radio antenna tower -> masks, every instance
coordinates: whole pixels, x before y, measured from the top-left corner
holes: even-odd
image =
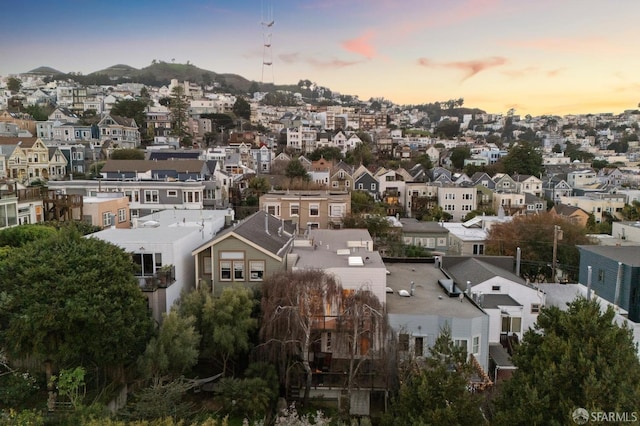
[[[262,18],[261,23],[263,31],[263,50],[262,71],[261,84],[269,83],[274,84],[273,62],[272,47],[272,30],[275,23],[273,12],[273,7],[272,0],[262,0]],[[265,81],[265,71],[267,71],[267,80],[269,77],[269,70],[271,74],[270,79],[271,80]]]

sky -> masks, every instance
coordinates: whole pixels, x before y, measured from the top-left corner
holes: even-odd
[[[23,73],[43,65],[65,72],[92,73],[120,63],[143,69],[154,60],[190,64],[218,73],[235,73],[253,81],[295,85],[300,80],[308,80],[342,94],[357,95],[360,99],[383,98],[398,104],[419,104],[463,98],[465,107],[479,108],[491,113],[505,113],[512,108],[520,115],[615,113],[637,108],[640,101],[639,0],[338,0],[126,0],[25,0],[0,2],[0,75]]]

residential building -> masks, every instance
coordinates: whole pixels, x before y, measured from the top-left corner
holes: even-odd
[[[588,213],[593,214],[596,223],[599,223],[606,219],[607,214],[616,219],[621,219],[621,212],[626,203],[626,196],[623,194],[591,193],[583,196],[560,197],[560,203],[580,208]]]
[[[48,188],[60,194],[82,196],[95,196],[101,192],[122,192],[129,198],[130,217],[133,219],[166,209],[176,210],[180,209],[197,210],[203,210],[203,192],[205,188],[204,182],[192,181],[174,181],[132,180],[73,180],[69,181],[52,181],[48,182]]]
[[[140,146],[141,138],[136,121],[130,118],[123,117],[107,114],[102,118],[98,124],[99,134],[101,140],[111,140],[116,147],[123,148],[136,148]]]
[[[580,283],[591,283],[591,289],[599,296],[628,312],[628,317],[632,322],[640,323],[640,245],[630,246],[609,246],[595,245],[593,246],[578,246],[580,254],[579,279]]]
[[[304,238],[295,240],[287,265],[291,270],[306,269],[321,269],[339,279],[343,289],[356,291],[363,289],[370,290],[384,305],[386,298],[386,271],[385,266],[379,253],[373,249],[373,241],[368,231],[364,229],[341,229],[337,230],[321,229],[311,229]]]
[[[298,226],[298,232],[302,233],[310,229],[336,229],[341,228],[343,218],[351,212],[351,196],[350,192],[332,191],[272,191],[261,196],[259,202],[259,208],[278,218],[292,222]]]
[[[295,234],[295,226],[263,211],[258,211],[244,220],[225,229],[193,249],[191,253],[195,262],[195,286],[199,285],[205,281],[215,295],[219,295],[225,288],[240,285],[249,288],[257,288],[268,276],[282,271],[286,269],[287,254],[291,251]]]
[[[507,222],[512,220],[513,216],[504,216],[504,213],[497,216],[489,216],[479,215],[463,223],[457,222],[443,222],[442,226],[446,228],[449,232],[448,239],[448,254],[453,255],[462,255],[466,256],[475,255],[484,255],[486,241],[490,227],[494,224]]]
[[[438,205],[442,207],[443,210],[451,215],[453,221],[461,221],[469,213],[477,208],[477,189],[474,187],[443,185],[437,188]]]
[[[420,246],[432,251],[436,254],[444,254],[448,252],[449,230],[441,223],[420,221],[410,218],[401,218],[400,223],[402,224],[401,237],[403,244],[410,245]]]
[[[545,293],[518,276],[513,272],[515,260],[511,257],[486,256],[482,257],[450,256],[443,256],[442,261],[442,268],[446,275],[454,282],[450,283],[475,300],[478,305],[489,315],[489,342],[507,344],[508,337],[515,336],[517,342],[522,339],[524,332],[534,327],[540,310],[545,304]]]
[[[94,226],[103,227],[101,228],[113,227],[121,229],[129,229],[131,225],[129,207],[129,198],[122,193],[116,193],[112,192],[108,193],[98,193],[94,196],[83,197],[83,209],[81,218],[78,210],[72,219],[83,221]]]
[[[454,344],[463,347],[479,364],[483,371],[487,371],[489,363],[489,316],[470,298],[459,292],[452,292],[449,288],[443,287],[442,282],[448,278],[436,265],[428,263],[389,263],[385,265],[389,273],[387,280],[388,291],[386,307],[390,325],[398,337],[399,357],[423,359],[429,355],[429,351],[445,327],[449,329]]]
[[[571,188],[581,188],[590,186],[597,183],[597,176],[596,172],[590,169],[571,171],[567,173],[567,177],[566,181]]]
[[[550,209],[550,213],[560,216],[570,221],[583,227],[586,227],[589,217],[589,213],[578,207],[557,203]]]
[[[131,229],[107,228],[101,231],[88,235],[87,238],[97,238],[115,244],[131,254],[140,288],[147,299],[153,317],[159,324],[162,320],[162,315],[168,312],[178,302],[182,292],[192,288],[196,279],[191,252],[201,244],[221,230],[229,213],[225,210],[215,211],[172,210],[161,211],[139,218]]]

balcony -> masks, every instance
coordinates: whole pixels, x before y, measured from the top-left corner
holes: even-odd
[[[166,288],[176,281],[175,276],[175,266],[171,265],[167,265],[161,269],[157,271],[154,275],[150,276],[142,276],[138,277],[139,283],[140,288],[144,291],[155,291],[161,288]]]

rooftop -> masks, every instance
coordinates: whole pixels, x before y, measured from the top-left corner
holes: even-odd
[[[640,265],[640,245],[626,246],[615,245],[615,246],[594,245],[590,246],[584,245],[578,246],[580,251],[585,251],[593,253],[630,266],[639,267]]]
[[[309,232],[308,238],[295,240],[292,253],[299,255],[295,268],[327,268],[346,267],[369,268],[384,268],[385,266],[378,251],[373,251],[373,243],[369,232],[365,229],[350,229],[332,230],[316,229]],[[362,264],[356,260],[361,258]]]
[[[179,240],[193,232],[199,232],[204,228],[203,224],[211,223],[208,227],[214,233],[223,228],[225,222],[225,218],[228,214],[227,210],[164,210],[138,219],[133,228],[129,229],[120,229],[108,228],[90,235],[113,243],[117,245],[138,242],[147,244],[160,243],[166,243]],[[209,240],[213,235],[203,235],[203,241]]]
[[[388,314],[427,315],[435,315],[445,317],[472,318],[485,315],[477,306],[466,297],[449,297],[443,288],[438,284],[438,280],[447,278],[441,270],[431,263],[387,263],[386,268],[390,272],[387,278],[387,286],[393,290],[393,294],[387,294],[387,310]],[[411,291],[411,282],[415,282],[414,295],[409,297],[401,296],[397,293],[401,290]]]

